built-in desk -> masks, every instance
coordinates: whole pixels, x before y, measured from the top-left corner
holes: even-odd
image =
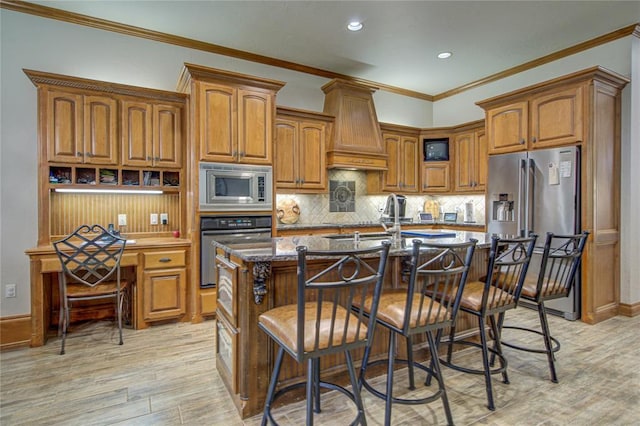
[[[132,326],[136,329],[144,329],[156,321],[173,320],[190,321],[189,312],[193,312],[192,291],[187,287],[190,258],[190,241],[185,239],[167,238],[147,238],[138,240],[133,244],[127,244],[121,262],[125,277],[131,282],[131,316]],[[51,284],[57,282],[57,275],[63,269],[52,245],[34,247],[25,252],[30,258],[31,302],[31,347],[42,346],[46,341],[50,329],[51,293]]]

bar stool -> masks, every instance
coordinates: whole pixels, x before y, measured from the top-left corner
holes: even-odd
[[[589,233],[586,231],[580,234],[572,235],[555,235],[551,233],[547,233],[539,271],[537,274],[527,276],[522,287],[521,298],[535,304],[538,311],[541,331],[530,328],[503,325],[505,313],[500,313],[498,320],[498,329],[515,329],[535,333],[543,337],[544,349],[521,346],[502,340],[503,345],[516,349],[536,353],[543,353],[547,355],[551,379],[554,384],[558,382],[556,370],[554,353],[560,349],[560,342],[555,338],[551,336],[546,315],[545,302],[551,300],[567,297],[574,286],[579,269],[583,252]]]
[[[59,331],[62,335],[61,349],[60,354],[65,354],[65,344],[70,318],[70,309],[73,302],[104,299],[111,299],[115,301],[115,314],[119,332],[119,344],[123,345],[122,324],[122,311],[124,292],[129,283],[121,278],[120,261],[127,241],[111,233],[99,225],[81,225],[68,236],[52,243],[62,266],[59,282],[60,290],[60,304]]]
[[[501,238],[497,236],[492,237],[485,282],[479,281],[468,282],[462,293],[460,304],[460,310],[478,317],[479,332],[481,343],[465,339],[455,340],[455,334],[456,328],[454,323],[450,330],[446,359],[440,358],[440,363],[446,366],[466,373],[484,375],[489,410],[495,410],[493,395],[491,375],[501,373],[505,384],[509,383],[507,372],[507,362],[502,353],[499,331],[495,316],[517,306],[521,291],[533,251],[537,236],[533,233],[530,237],[514,238]],[[466,367],[452,363],[452,354],[453,344],[459,344],[476,347],[482,350],[483,370]],[[487,341],[486,326],[488,318],[494,340],[493,347],[490,349]],[[500,367],[494,369],[490,368],[489,352],[499,359]]]
[[[353,423],[367,424],[350,350],[366,347],[372,343],[375,324],[375,318],[390,246],[388,240],[379,245],[370,248],[324,251],[312,251],[303,246],[297,247],[297,303],[274,308],[261,314],[258,319],[258,325],[279,347],[265,403],[262,425],[266,425],[268,421],[277,424],[271,413],[271,406],[276,399],[286,392],[306,385],[301,383],[288,386],[275,392],[285,351],[299,363],[307,361],[306,400],[306,425],[313,425],[313,412],[320,413],[320,387],[335,390],[347,395],[356,405],[358,413]],[[336,384],[320,381],[320,357],[344,352],[352,391]],[[353,310],[354,306],[362,306],[365,297],[372,297],[372,314],[367,318],[362,311]],[[321,270],[310,263],[316,260],[330,264]]]
[[[455,320],[477,240],[454,244],[423,244],[421,240],[413,240],[408,288],[402,289],[384,290],[380,298],[376,320],[377,324],[386,328],[390,334],[387,359],[379,360],[369,363],[370,346],[365,352],[360,373],[360,381],[365,388],[376,396],[385,400],[385,425],[390,425],[391,419],[392,404],[423,404],[442,399],[448,424],[453,424],[444,382],[438,363],[433,363],[428,367],[413,360],[412,336],[420,334],[426,334],[432,359],[438,359],[437,347],[434,332],[452,326]],[[418,398],[398,398],[393,396],[394,363],[403,363],[408,365],[409,384],[408,389],[415,390],[414,367],[432,374],[438,382],[438,390],[426,397]],[[377,390],[367,382],[366,375],[367,369],[381,363],[387,363],[386,393]],[[397,359],[396,343],[398,334],[406,339],[407,351],[407,360]],[[375,313],[373,297],[365,299],[364,312],[371,316]]]

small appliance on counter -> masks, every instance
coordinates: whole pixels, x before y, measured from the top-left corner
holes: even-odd
[[[386,205],[381,218],[381,221],[385,223],[393,223],[395,218],[395,208],[394,201],[393,197],[388,197]],[[406,211],[406,205],[407,203],[406,196],[402,195],[397,195],[396,197],[398,201],[398,214],[400,223],[409,223],[414,222],[412,218],[405,217]]]
[[[427,223],[427,224],[431,223],[435,223],[435,220],[432,213],[428,212],[420,212],[419,215],[420,223]]]

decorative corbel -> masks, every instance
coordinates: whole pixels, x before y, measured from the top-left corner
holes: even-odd
[[[271,262],[256,262],[253,267],[254,285],[253,283],[254,303],[257,304],[262,304],[263,299],[267,292],[266,284],[266,280],[270,277],[271,273]]]

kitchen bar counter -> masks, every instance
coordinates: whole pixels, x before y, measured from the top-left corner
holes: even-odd
[[[315,223],[311,224],[307,223],[285,224],[277,224],[277,231],[313,230],[332,229],[350,229],[379,227],[382,231],[383,229],[381,223],[376,221],[361,221],[363,222],[345,223]],[[476,228],[482,230],[485,228],[485,224],[476,222],[471,223],[459,222],[452,223],[448,222],[438,221],[426,223],[422,223],[415,221],[417,222],[402,223],[402,227],[405,227],[413,229],[430,228],[445,229],[449,226]]]
[[[305,245],[311,250],[351,250],[356,246],[363,248],[382,244],[384,234],[362,232],[359,242],[355,242],[351,234],[334,234],[269,238],[249,243],[216,242],[216,262],[218,269],[216,340],[216,367],[241,417],[246,418],[257,414],[262,410],[275,358],[274,344],[257,326],[259,315],[271,308],[295,303],[297,292],[297,246]],[[449,236],[442,238],[422,238],[426,242],[453,242],[477,239],[478,243],[469,275],[469,280],[474,280],[485,274],[491,236],[485,233],[450,230],[436,230],[428,228],[421,230],[428,233],[447,232]],[[410,253],[411,242],[417,236],[407,236],[392,246],[383,288],[403,288],[406,283],[406,261]],[[322,371],[323,379],[345,384],[347,377],[343,356],[323,360]],[[305,376],[305,366],[298,364],[289,357],[285,357],[281,373],[279,387],[303,381]],[[388,333],[379,327],[372,348],[372,361],[386,357]],[[456,327],[460,331],[477,329],[475,318],[459,315]],[[327,260],[309,258],[308,268],[320,270],[327,266]],[[419,350],[426,343],[418,338],[415,342],[416,357],[421,358],[425,352]],[[358,352],[353,354],[356,365],[362,354]],[[401,354],[405,348],[399,347]],[[411,232],[421,231],[413,228]]]
[[[246,262],[268,262],[297,261],[296,246],[305,246],[310,250],[324,250],[335,251],[352,250],[357,247],[362,248],[373,247],[390,238],[371,233],[362,233],[360,237],[360,241],[356,243],[353,237],[348,234],[340,235],[332,234],[328,235],[298,236],[270,238],[243,243],[227,243],[223,241],[213,242],[223,251]],[[410,255],[412,239],[421,239],[425,242],[453,243],[468,241],[472,238],[478,240],[478,248],[489,247],[491,240],[490,234],[468,231],[421,229],[410,229],[411,235],[404,236],[398,244],[393,245],[390,251],[390,256],[399,256]],[[429,235],[423,238],[412,233],[424,232]],[[438,232],[448,237],[443,238],[437,237]],[[376,238],[368,238],[372,235]],[[456,234],[452,237],[447,235]]]

